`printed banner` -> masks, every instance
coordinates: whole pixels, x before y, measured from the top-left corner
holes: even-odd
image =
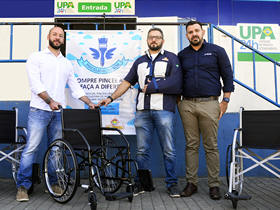
[[[122,81],[127,74],[135,60],[140,56],[142,35],[140,31],[75,31],[71,30],[66,32],[66,56],[73,64],[75,71],[75,75],[79,84],[84,90],[89,98],[95,103],[111,95]],[[138,91],[137,84],[135,87],[131,87],[124,95],[106,107],[101,107],[102,115],[102,121],[103,127],[114,127],[120,129],[124,134],[131,135],[135,134],[134,122],[136,106],[136,98]],[[87,108],[78,100],[73,99],[70,95],[69,88],[66,88],[67,94],[68,108]]]
[[[135,0],[55,0],[54,3],[55,3],[54,8],[54,15],[79,15],[77,16],[84,15],[104,15],[102,14],[111,15],[135,15]]]
[[[238,29],[238,33],[241,40],[248,45],[260,51],[269,57],[277,61],[280,61],[280,45],[279,38],[278,38],[280,34],[279,31],[279,26],[276,24],[239,24],[237,25]],[[251,61],[253,60],[253,56],[252,51],[247,48],[243,46],[241,46],[238,50],[238,61]],[[257,61],[267,61],[267,59],[263,58],[263,57],[256,54],[255,59]]]

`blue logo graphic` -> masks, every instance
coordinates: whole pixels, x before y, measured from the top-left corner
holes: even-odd
[[[105,63],[105,57],[107,60],[112,59],[113,53],[116,48],[107,49],[107,45],[108,39],[106,38],[100,38],[98,39],[99,43],[99,52],[98,50],[93,48],[88,48],[93,52],[92,55],[94,59],[99,59],[100,57],[100,65],[103,67]]]
[[[77,59],[78,64],[81,66],[83,66],[90,71],[97,74],[108,74],[113,72],[117,70],[122,66],[126,66],[128,62],[131,62],[131,60],[123,58],[116,61],[115,63],[108,67],[104,68],[95,66],[92,64],[87,60],[86,59],[84,60],[82,56],[80,59]]]

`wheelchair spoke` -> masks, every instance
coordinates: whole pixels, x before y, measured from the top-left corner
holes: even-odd
[[[64,203],[70,200],[73,196],[77,188],[79,174],[77,168],[78,164],[77,163],[76,157],[71,145],[64,140],[55,140],[48,149],[44,159],[44,176],[46,185],[51,195],[57,202]]]

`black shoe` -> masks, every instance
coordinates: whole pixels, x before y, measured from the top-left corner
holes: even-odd
[[[209,195],[211,199],[215,200],[219,200],[221,197],[219,187],[210,187],[209,190]]]
[[[140,183],[137,183],[134,185],[133,196],[136,196],[145,192],[144,189]]]
[[[177,184],[175,183],[171,185],[167,190],[170,197],[175,198],[179,198],[180,196],[177,186]]]
[[[181,197],[190,197],[192,195],[197,192],[197,186],[191,183],[187,183],[186,187],[184,189],[181,193],[181,195],[180,193]]]

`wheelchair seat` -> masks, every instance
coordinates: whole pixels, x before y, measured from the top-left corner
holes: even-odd
[[[228,184],[228,191],[225,195],[225,198],[232,201],[233,208],[237,208],[237,204],[239,200],[246,200],[251,199],[251,196],[242,194],[244,178],[244,174],[259,166],[271,173],[280,179],[280,170],[277,166],[272,164],[271,161],[280,160],[280,110],[245,110],[240,108],[239,116],[240,122],[240,128],[235,129],[232,144],[228,146],[226,162],[226,172]],[[254,151],[251,149],[259,149],[257,150],[265,149],[276,150],[266,157],[262,157],[257,153],[261,151]],[[248,166],[243,163],[244,158],[254,163]]]

